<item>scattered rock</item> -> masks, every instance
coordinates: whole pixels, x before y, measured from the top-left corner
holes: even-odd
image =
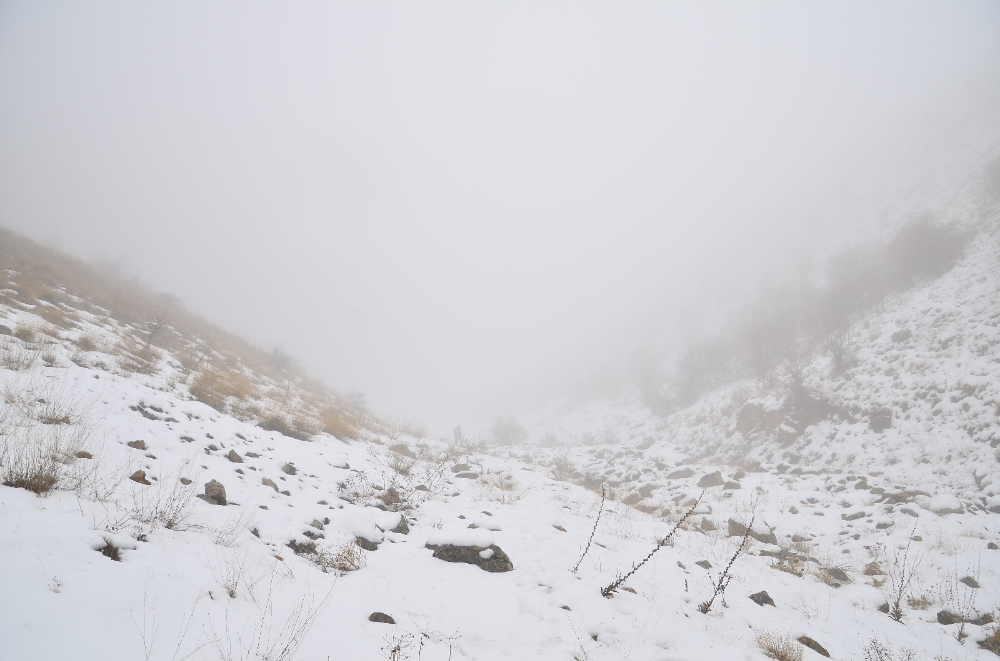
[[[740,483],[735,481],[727,481],[722,487],[726,490],[734,490],[741,489]]]
[[[504,572],[511,571],[514,567],[508,556],[496,544],[489,547],[442,545],[435,545],[427,544],[426,548],[434,550],[433,557],[449,562],[473,564],[488,572]]]
[[[246,456],[253,458],[259,458],[261,455],[258,453],[250,451],[246,451]]]
[[[374,542],[362,537],[356,537],[356,542],[358,546],[367,551],[378,551],[378,543]]]
[[[892,411],[889,409],[879,409],[871,412],[869,418],[869,428],[873,431],[877,433],[881,432],[892,427]]]
[[[393,452],[400,454],[409,458],[416,459],[417,457],[415,453],[404,443],[399,444],[391,445],[388,449]]]
[[[9,327],[2,325],[0,325],[0,335],[4,335],[9,336],[13,334],[13,332]]]
[[[460,472],[455,475],[456,478],[469,479],[478,479],[479,475],[478,473],[469,471],[464,472]]]
[[[811,539],[797,534],[793,534],[791,538],[794,543],[807,542],[811,541],[809,540]]]
[[[243,458],[234,450],[236,449],[231,449],[227,456],[230,461],[234,463],[243,463]]]
[[[561,531],[562,532],[567,532],[565,528],[559,525],[555,525],[554,523],[553,527],[557,530]]]
[[[815,640],[807,636],[801,636],[796,640],[801,644],[813,650],[823,656],[829,658],[830,656],[829,652]]]
[[[826,575],[836,581],[844,583],[850,582],[850,577],[844,570],[838,567],[831,567],[823,569]]]
[[[885,573],[881,566],[874,560],[866,565],[863,574],[866,576],[881,576],[885,575]]]
[[[876,609],[880,612],[888,614],[890,611],[890,607],[888,603],[885,603],[880,606]]]
[[[75,453],[74,455],[76,458],[87,459],[92,459],[93,455],[86,451],[82,450]]]
[[[395,620],[389,615],[381,612],[372,612],[368,618],[369,621],[378,623],[395,624]]]
[[[705,488],[723,485],[725,481],[723,479],[720,470],[715,472],[704,475],[698,482],[698,487]]]
[[[775,606],[775,604],[766,591],[762,591],[757,593],[756,593],[749,596],[750,599],[760,606],[768,605]]]
[[[945,610],[942,610],[937,613],[937,621],[943,625],[949,625],[963,622],[963,618],[958,615]]]
[[[694,476],[694,471],[690,468],[686,467],[672,472],[666,475],[666,479],[670,480],[687,478]]]
[[[421,484],[417,486],[416,485],[415,490],[425,492],[429,492],[429,488],[425,485]]]
[[[192,481],[191,479],[184,477],[182,477],[178,479],[184,486],[189,485],[193,482]]]
[[[293,465],[292,463],[286,463],[281,469],[282,472],[288,475],[294,475],[297,473],[297,469]]]
[[[399,522],[396,527],[392,528],[390,532],[406,535],[409,533],[410,529],[408,524],[404,515],[401,514]]]
[[[895,343],[903,342],[908,339],[912,336],[912,332],[908,329],[903,329],[892,333],[891,338]]]
[[[139,450],[146,450],[147,448],[146,444],[145,444],[144,440],[136,440],[131,442],[127,443],[128,447]]]
[[[210,451],[218,451],[219,449],[216,445],[212,444],[208,444],[207,449]]]
[[[324,523],[316,519],[314,519],[309,525],[318,530],[324,530]]]
[[[876,524],[876,529],[879,530],[887,529],[892,527],[892,523],[890,522],[881,522]]]
[[[564,606],[560,606],[560,608],[567,611],[571,611],[572,609],[567,605],[562,605]]]
[[[274,481],[269,478],[264,477],[266,478],[262,478],[262,485],[272,487],[276,492],[280,492],[278,486]]]
[[[457,464],[452,467],[451,470],[453,473],[457,473],[466,472],[470,470],[470,465],[462,463],[464,464]]]
[[[703,531],[713,531],[717,529],[717,526],[710,520],[706,518],[708,517],[703,517],[699,527]]]
[[[226,506],[227,504],[225,487],[219,482],[214,479],[205,484],[205,493],[197,496],[211,504]]]
[[[999,547],[995,542],[989,542],[987,546],[988,550],[996,550],[1000,549],[1000,545]]]
[[[928,505],[928,509],[938,514],[960,513],[964,512],[964,508],[960,500],[954,496],[947,494],[939,494],[932,497]]]
[[[972,588],[977,589],[981,587],[977,580],[973,577],[969,576],[965,576],[960,579],[959,578],[960,582]]]
[[[145,485],[152,485],[146,478],[146,472],[142,470],[137,470],[129,477],[133,481]]]
[[[293,540],[287,543],[287,546],[297,555],[316,554],[316,546],[315,542],[300,543],[295,540]]]
[[[773,531],[768,533],[761,533],[750,529],[749,536],[763,543],[777,545],[777,539]],[[744,536],[747,532],[747,528],[742,524],[732,519],[728,519],[728,536]]]
[[[843,520],[848,521],[852,521],[864,518],[868,515],[863,511],[859,511],[849,514],[842,514],[841,516]]]
[[[712,567],[711,563],[707,560],[701,560],[694,563],[697,565],[707,570],[711,568]]]
[[[736,481],[743,479],[746,475],[745,471],[741,470],[740,470],[733,474],[733,480],[738,480]]]

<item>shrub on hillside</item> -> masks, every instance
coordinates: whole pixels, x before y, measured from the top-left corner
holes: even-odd
[[[515,445],[524,442],[528,436],[526,429],[511,415],[507,415],[496,418],[491,428],[491,437],[494,443],[498,445]]]

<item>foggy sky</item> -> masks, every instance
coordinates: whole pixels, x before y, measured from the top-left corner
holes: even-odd
[[[376,410],[431,424],[435,432],[524,403],[524,397],[567,390],[667,339],[764,266],[821,241],[829,229],[811,221],[872,168],[902,161],[930,133],[958,128],[972,105],[993,97],[1000,74],[1000,2],[906,3],[418,3],[244,2],[0,3],[0,223],[85,258],[124,256],[150,286],[179,295],[188,307],[264,346],[280,344],[333,387],[365,391]]]

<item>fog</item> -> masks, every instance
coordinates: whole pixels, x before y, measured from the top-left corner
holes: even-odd
[[[85,258],[121,258],[150,286],[180,296],[186,306],[264,346],[280,345],[333,387],[364,391],[374,409],[441,430],[553,399],[604,392],[693,333],[766,271],[819,249],[842,229],[834,212],[868,183],[926,159],[996,100],[1000,75],[1000,3],[906,3],[334,3],[330,2],[0,3],[0,224]]]

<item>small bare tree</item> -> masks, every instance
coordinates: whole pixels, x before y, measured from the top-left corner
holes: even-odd
[[[725,604],[725,598],[724,594],[732,579],[730,571],[738,558],[743,555],[749,546],[750,535],[756,518],[756,504],[754,504],[751,519],[746,527],[744,535],[739,545],[728,563],[717,580],[713,578],[710,571],[708,573],[709,579],[713,586],[713,595],[707,600],[698,605],[698,610],[702,613],[708,614],[716,598],[721,597],[724,606]]]
[[[915,572],[921,561],[921,556],[918,551],[911,555],[910,550],[916,525],[911,531],[909,540],[903,549],[895,549],[886,569],[889,580],[889,590],[886,598],[890,603],[889,615],[897,622],[901,622],[904,615],[902,608],[902,604],[908,595]]]

